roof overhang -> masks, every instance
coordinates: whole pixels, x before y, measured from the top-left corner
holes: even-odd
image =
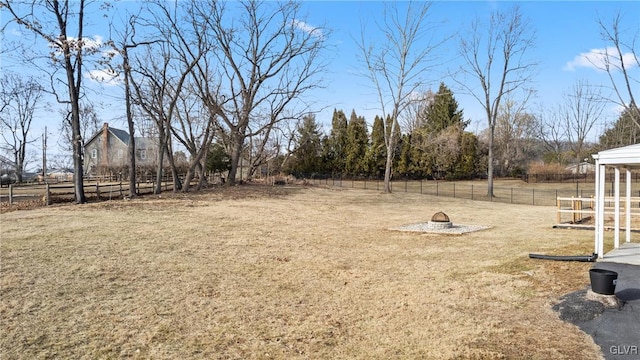
[[[601,165],[609,165],[630,168],[640,168],[640,144],[636,144],[618,148],[602,151],[591,156]]]

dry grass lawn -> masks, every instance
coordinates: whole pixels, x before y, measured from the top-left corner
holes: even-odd
[[[385,194],[374,191],[321,188],[241,186],[188,196],[167,194],[135,200],[60,206],[2,213],[0,251],[0,359],[86,358],[221,359],[265,359],[269,358],[352,359],[426,358],[431,359],[600,359],[599,347],[575,326],[562,322],[550,307],[563,294],[587,287],[589,264],[529,260],[528,252],[556,254],[589,254],[592,250],[592,231],[552,229],[556,207],[512,205],[401,193]],[[456,236],[394,232],[388,228],[426,221],[437,211],[445,211],[455,223],[493,226],[488,230]]]

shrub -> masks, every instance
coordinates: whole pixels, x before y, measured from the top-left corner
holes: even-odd
[[[570,170],[569,172],[564,166],[557,163],[546,164],[541,162],[534,162],[529,164],[528,171],[528,175],[535,175],[537,181],[556,181],[560,178],[561,179],[566,175],[570,174]]]

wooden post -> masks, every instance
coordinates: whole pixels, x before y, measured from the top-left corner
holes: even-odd
[[[10,206],[13,205],[13,184],[9,184],[9,204]]]
[[[50,197],[50,187],[49,183],[46,183],[45,186],[45,205],[48,206],[51,204]]]
[[[561,222],[561,211],[560,213],[561,207],[561,201],[559,197],[557,197],[557,224],[560,224]]]
[[[579,200],[578,201],[579,212],[578,215],[579,221],[582,221],[583,219],[583,215],[582,210],[583,206],[582,199],[581,199]]]
[[[97,199],[99,202],[100,198],[100,191],[99,182],[96,182],[96,193]]]

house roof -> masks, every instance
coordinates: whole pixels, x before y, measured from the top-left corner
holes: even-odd
[[[128,144],[130,135],[126,131],[119,129],[110,127],[109,129],[111,133],[123,142],[123,143]]]
[[[640,168],[640,144],[633,145],[601,151],[598,153],[591,156],[602,165],[622,165],[631,168]]]
[[[106,126],[109,132],[125,144],[128,144],[130,136],[129,135],[126,131],[119,129],[111,127]],[[105,127],[101,127],[86,143],[86,144],[90,144],[92,142],[103,133]]]

